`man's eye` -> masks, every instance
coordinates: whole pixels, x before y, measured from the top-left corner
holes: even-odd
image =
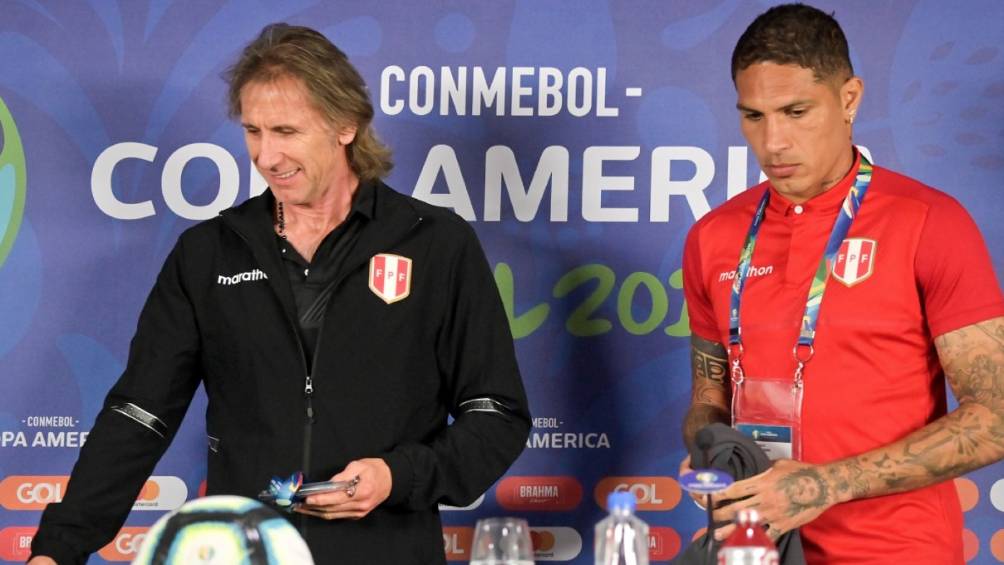
[[[794,118],[797,118],[801,117],[806,113],[806,109],[804,109],[798,108],[800,109],[795,109],[789,110],[788,115]]]
[[[762,118],[762,114],[744,114],[744,119],[748,121],[758,121]]]

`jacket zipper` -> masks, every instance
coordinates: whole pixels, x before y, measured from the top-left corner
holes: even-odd
[[[300,357],[305,376],[304,384],[305,416],[303,437],[304,443],[302,465],[302,472],[308,476],[311,459],[312,427],[315,420],[312,404],[312,398],[314,390],[312,376],[315,372],[324,325],[323,321],[319,329],[313,357],[308,368],[307,363],[307,356],[295,322],[283,306],[284,314],[292,330],[300,353]],[[242,239],[254,255],[256,249],[241,232],[227,223],[230,228]],[[306,540],[308,522],[305,515],[300,515],[300,530],[302,537]],[[402,239],[409,234],[422,222],[423,218],[419,216],[409,229],[402,235]],[[344,275],[331,284],[339,285],[345,279]]]

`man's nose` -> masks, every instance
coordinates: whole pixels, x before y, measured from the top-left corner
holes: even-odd
[[[282,154],[281,149],[272,136],[265,134],[259,140],[259,148],[255,163],[262,169],[270,169],[279,165],[282,160]]]
[[[790,139],[788,129],[781,119],[772,117],[765,118],[763,136],[764,134],[764,146],[768,153],[778,153],[790,148]]]

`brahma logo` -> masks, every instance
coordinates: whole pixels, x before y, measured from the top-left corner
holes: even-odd
[[[630,492],[635,495],[638,510],[648,511],[669,510],[677,506],[683,494],[677,481],[671,477],[649,476],[631,476],[629,477],[607,477],[599,482],[594,491],[594,498],[599,507],[605,509],[608,495],[612,492],[617,491]]]
[[[23,562],[27,560],[31,553],[31,542],[37,530],[35,527],[9,527],[0,530],[0,560],[14,562]]]
[[[649,556],[651,561],[665,561],[675,558],[681,549],[681,538],[674,529],[666,527],[650,527],[649,536]]]
[[[42,510],[51,502],[57,502],[61,501],[66,489],[69,477],[65,476],[19,476],[15,475],[6,478],[0,482],[0,505],[9,510]]]
[[[12,248],[22,222],[26,191],[26,166],[22,143],[12,115],[2,99],[0,97],[0,267],[4,263]]]
[[[461,561],[466,562],[470,560],[470,552],[473,540],[473,528],[469,527],[443,527],[444,550],[448,561]]]
[[[533,548],[535,561],[568,561],[577,557],[582,549],[582,539],[577,531],[569,527],[532,527],[530,536]]]
[[[116,536],[113,541],[98,551],[99,556],[108,561],[121,562],[131,562],[134,558],[141,547],[149,527],[123,527]]]
[[[580,504],[582,497],[582,486],[574,477],[566,476],[517,476],[506,478],[499,482],[496,492],[497,501],[505,510],[526,511],[566,511],[574,509]]]

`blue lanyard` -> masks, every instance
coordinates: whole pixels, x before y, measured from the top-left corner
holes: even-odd
[[[811,356],[820,309],[831,266],[861,206],[872,178],[873,166],[862,154],[855,181],[844,200],[809,290],[799,336],[794,352],[795,358],[800,363],[796,378],[800,382],[801,369]],[[731,292],[729,344],[739,350],[734,354],[733,371],[739,370],[739,381],[743,378],[738,363],[742,355],[742,336],[740,318],[741,299],[752,260],[758,234],[765,215],[770,196],[769,188],[761,198],[743,246]],[[798,354],[798,346],[809,347],[809,356],[802,360]]]

